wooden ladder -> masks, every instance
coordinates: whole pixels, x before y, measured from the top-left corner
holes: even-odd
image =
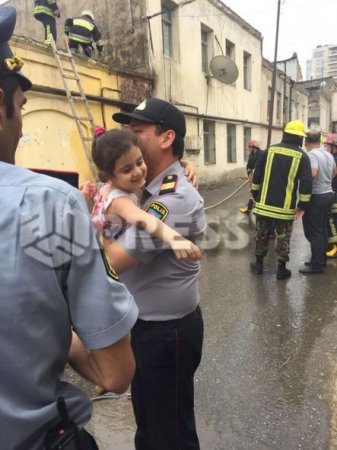
[[[81,140],[89,165],[93,177],[97,182],[97,169],[91,157],[91,150],[94,134],[94,122],[93,117],[89,108],[88,101],[82,86],[81,82],[74,60],[73,55],[70,50],[67,38],[65,41],[66,50],[58,50],[55,41],[50,33],[51,45],[61,76],[73,117],[76,123]],[[68,80],[76,81],[79,93],[73,93],[69,87]],[[71,70],[65,70],[62,63],[61,56],[68,58],[71,66]],[[90,127],[90,136],[85,135],[82,125],[83,121],[89,123]],[[85,115],[78,115],[76,107],[81,105],[84,106]]]

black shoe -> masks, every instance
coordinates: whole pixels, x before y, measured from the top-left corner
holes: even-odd
[[[283,268],[282,269],[278,269],[276,275],[277,280],[280,280],[290,278],[292,273],[291,272],[289,269]]]
[[[312,266],[312,262],[311,261],[308,261],[304,262],[304,264],[306,267],[310,267]],[[323,264],[323,267],[326,267],[327,265],[326,260]]]
[[[306,274],[319,274],[323,273],[323,268],[316,268],[311,265],[307,266],[302,267],[304,268],[299,269],[299,273]]]
[[[277,280],[282,280],[291,277],[291,272],[290,270],[286,268],[286,261],[278,261],[278,266],[277,270],[276,275]]]
[[[263,263],[257,262],[255,262],[250,264],[251,271],[256,274],[262,274],[263,272]]]

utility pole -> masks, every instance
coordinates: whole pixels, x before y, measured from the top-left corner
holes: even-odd
[[[267,148],[270,146],[272,130],[273,120],[274,105],[275,91],[276,84],[277,62],[278,43],[279,33],[279,28],[280,12],[281,0],[278,0],[277,18],[276,27],[275,45],[274,58],[274,64],[272,78],[271,102],[270,104],[269,119],[268,133],[267,142]]]

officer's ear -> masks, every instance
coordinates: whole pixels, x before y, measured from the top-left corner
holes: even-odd
[[[176,134],[174,130],[169,129],[169,130],[163,132],[162,135],[162,148],[164,148],[164,149],[172,147],[173,143],[175,139]]]

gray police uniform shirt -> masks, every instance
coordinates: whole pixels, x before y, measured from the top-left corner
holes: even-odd
[[[71,419],[82,428],[91,417],[91,403],[86,394],[65,381],[63,375],[71,341],[71,325],[88,349],[99,349],[113,344],[129,332],[136,320],[138,311],[132,296],[123,284],[113,280],[107,276],[87,207],[79,191],[62,181],[42,175],[8,164],[0,163],[0,227],[1,231],[0,256],[1,301],[0,306],[0,382],[1,386],[0,403],[0,448],[6,450],[40,450],[47,430],[59,420],[56,403],[57,397],[64,396]]]
[[[145,231],[130,226],[122,236],[118,238],[118,243],[122,245],[127,252],[141,262],[135,266],[130,268],[121,275],[121,279],[133,295],[139,308],[139,318],[145,320],[161,321],[180,318],[194,311],[199,302],[198,287],[198,275],[200,268],[200,263],[195,261],[179,261],[167,244],[153,238]],[[150,197],[143,204],[143,208],[198,245],[206,228],[203,199],[197,191],[185,177],[184,171],[179,162],[175,162],[167,168],[145,188]],[[175,192],[169,192],[171,185],[169,177],[173,175],[177,177]]]
[[[333,156],[327,151],[323,147],[319,147],[307,152],[310,160],[311,168],[318,169],[317,176],[313,180],[312,194],[323,194],[332,192],[332,179],[334,170],[336,166]]]

